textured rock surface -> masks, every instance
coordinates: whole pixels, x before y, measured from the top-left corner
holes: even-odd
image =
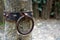
[[[60,40],[60,20],[37,20],[37,21],[35,21],[35,27],[34,27],[34,30],[32,31],[32,40]],[[4,39],[4,35],[5,34],[4,31],[0,30],[0,40],[6,40],[6,39]],[[21,36],[23,38],[26,38],[27,36],[24,37]],[[13,40],[10,38],[10,40]],[[14,29],[13,27],[12,29]],[[14,38],[14,37],[11,37]],[[7,29],[8,30],[8,29]],[[11,35],[10,36],[11,36]],[[13,36],[14,36],[14,35]]]
[[[32,36],[32,40],[60,40],[60,20],[40,20],[36,21],[34,31],[33,29]]]
[[[2,38],[5,40],[31,40],[31,34],[25,36],[21,35],[18,34],[16,27],[16,23],[12,22],[14,23],[5,21],[5,25],[4,32],[4,36]]]
[[[5,25],[4,34],[4,40],[17,40],[18,34],[17,36],[17,32],[15,23],[13,23],[5,21]]]

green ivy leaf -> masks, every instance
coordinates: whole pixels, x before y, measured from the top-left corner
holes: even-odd
[[[42,8],[36,8],[40,11],[42,11]]]
[[[49,15],[54,15],[54,12],[53,12]]]
[[[41,3],[42,0],[32,0],[37,3]]]
[[[43,4],[46,4],[46,1],[48,0],[43,0]]]

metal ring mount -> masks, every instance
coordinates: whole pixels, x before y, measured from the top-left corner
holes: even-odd
[[[32,18],[33,17],[27,16],[23,16],[19,18],[16,25],[17,29],[18,32],[23,35],[27,35],[27,34],[31,33],[32,29],[33,31],[34,26],[34,22]],[[25,21],[25,17],[28,17],[26,18],[30,20],[29,21],[33,22],[32,23],[31,25],[33,26],[27,26],[30,27],[32,27],[26,31],[25,30],[26,33],[23,32],[25,31],[22,31],[23,30],[26,28],[27,28],[27,27],[24,26],[22,27],[18,25],[20,25],[20,21],[21,22]],[[22,28],[25,27],[24,29],[23,29]],[[27,24],[30,22],[27,23],[25,24]],[[19,30],[21,29],[22,29],[22,30]],[[24,23],[22,23],[22,24],[23,24]],[[29,31],[28,32],[28,30],[29,30]],[[19,27],[20,27],[20,28],[19,28]]]
[[[7,21],[12,21],[13,22],[13,21],[16,21],[16,28],[17,28],[17,30],[19,33],[23,35],[27,35],[27,34],[31,33],[32,30],[33,30],[34,27],[34,21],[33,22],[32,15],[30,13],[28,15],[25,15],[25,16],[24,15],[20,15],[19,11],[18,13],[10,12],[10,13],[6,12],[3,14]],[[31,28],[29,28],[29,31],[28,32],[26,31],[26,33],[23,32],[20,30],[21,28],[19,29],[20,26],[19,26],[20,22],[22,22],[25,21],[25,19],[29,19],[29,21],[31,21],[31,23],[30,22],[26,23],[28,25],[28,23],[30,23],[31,24],[31,26],[27,26],[27,27],[31,27]],[[26,12],[27,14],[28,12]],[[25,26],[22,26],[25,27]],[[29,15],[30,14],[30,15]],[[22,20],[22,21],[21,21]]]

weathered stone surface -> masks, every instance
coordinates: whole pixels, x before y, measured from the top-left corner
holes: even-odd
[[[37,21],[36,21],[34,29],[32,33],[32,40],[60,40],[60,20],[39,20]]]
[[[29,40],[28,38],[30,38],[30,40],[60,40],[60,20],[37,20],[37,21],[35,21],[35,27],[34,27],[34,30],[33,30],[31,35],[29,35],[29,37],[28,37],[28,35],[26,36],[19,35],[20,37],[18,39],[19,40],[21,38],[22,40],[25,40],[26,39],[26,40]],[[1,40],[6,40],[6,39],[4,39],[4,37],[6,35],[6,30],[9,30],[9,28],[8,27],[5,29],[5,33],[4,32],[2,32],[2,30],[0,30],[0,38]],[[9,40],[13,40],[13,39],[16,39],[14,38],[16,35],[14,32],[15,36],[13,34],[12,30],[8,35],[10,35],[8,36],[9,37]],[[12,28],[10,29],[11,30],[11,29],[14,30],[15,29],[15,27],[9,27]],[[11,25],[13,25],[13,23],[12,24],[10,23]],[[11,35],[13,35],[12,37]],[[10,38],[9,36],[11,36]],[[8,23],[7,26],[8,26]],[[2,34],[5,34],[5,35]],[[10,34],[10,33],[12,33]],[[9,22],[8,22],[9,23]],[[16,31],[15,31],[16,32]],[[14,36],[14,37],[13,36]],[[12,38],[12,39],[11,39]]]
[[[6,32],[4,32],[5,36],[4,34],[5,40],[17,40],[18,34],[17,35],[16,25],[17,24],[13,23],[5,21],[5,27],[4,31]]]
[[[27,10],[31,11],[32,7],[32,0],[27,0],[25,4],[25,0],[21,3],[21,0],[4,0],[5,10],[5,11],[10,12],[20,12],[20,10],[22,7],[27,9]],[[19,39],[24,40],[30,40],[31,39],[30,34],[25,36],[21,35],[23,36],[19,35],[21,36],[18,35],[15,23],[11,22],[7,22],[5,19],[6,23],[5,21],[5,31],[4,36],[4,40],[21,40]],[[30,2],[31,2],[31,3],[30,4]],[[22,37],[22,38],[21,39],[21,37]]]

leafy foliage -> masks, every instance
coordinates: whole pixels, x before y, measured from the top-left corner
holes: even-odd
[[[38,3],[38,8],[36,8],[40,11],[42,11],[42,7],[43,9],[42,5],[46,4],[47,0],[33,0],[33,3]]]
[[[53,12],[49,15],[54,15],[54,12]]]
[[[60,13],[60,2],[56,2],[55,5],[55,6],[57,9],[58,13]]]
[[[40,3],[41,4],[45,4],[47,0],[33,0],[33,2]]]

